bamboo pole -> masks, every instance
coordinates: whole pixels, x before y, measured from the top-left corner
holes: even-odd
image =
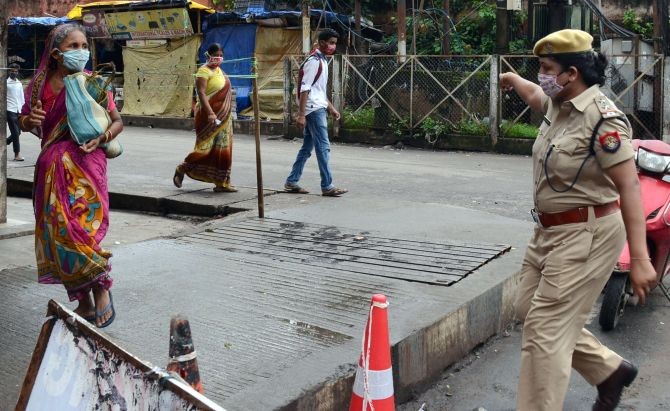
[[[260,115],[258,91],[258,83],[257,78],[258,74],[257,61],[254,60],[253,67],[253,76],[252,80],[253,94],[254,127],[255,137],[256,161],[257,183],[258,211],[259,218],[264,218],[264,205],[263,184],[261,160],[260,135]]]

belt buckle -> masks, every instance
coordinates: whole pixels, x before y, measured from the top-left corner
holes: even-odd
[[[530,210],[530,213],[534,222],[540,227],[544,227],[543,226],[539,218],[539,214],[535,208],[534,208]]]

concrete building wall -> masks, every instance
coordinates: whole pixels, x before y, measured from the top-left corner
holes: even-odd
[[[92,2],[87,0],[8,0],[9,12],[9,17],[44,17],[53,16],[60,17],[66,15],[77,3],[87,3]]]
[[[602,8],[606,16],[613,20],[618,21],[622,19],[624,11],[630,8],[634,10],[638,16],[651,16],[653,7],[654,0],[602,0]]]

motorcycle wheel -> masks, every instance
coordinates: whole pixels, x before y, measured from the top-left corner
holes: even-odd
[[[629,296],[628,292],[629,284],[629,278],[627,273],[613,273],[608,282],[605,288],[602,304],[599,317],[599,323],[604,331],[609,331],[615,328],[623,314]]]

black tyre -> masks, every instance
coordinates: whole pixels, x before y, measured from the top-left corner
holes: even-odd
[[[599,323],[604,331],[608,331],[614,329],[623,315],[628,298],[629,278],[627,273],[613,273],[608,282],[605,288],[599,319]]]

